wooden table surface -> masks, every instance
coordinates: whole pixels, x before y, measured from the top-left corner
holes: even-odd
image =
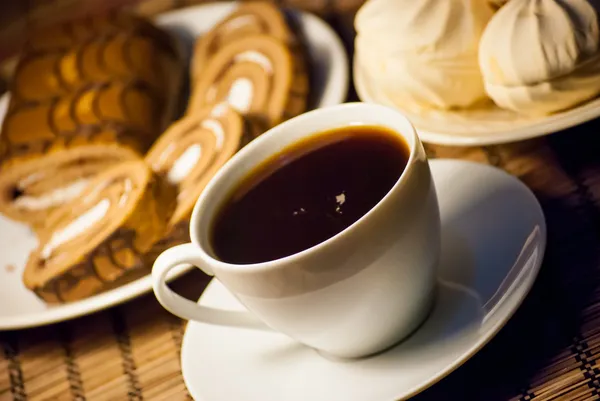
[[[513,318],[487,346],[464,365],[439,383],[414,398],[421,401],[458,400],[595,400],[600,398],[600,204],[600,119],[541,139],[499,146],[460,148],[427,146],[429,157],[466,159],[497,166],[521,179],[534,191],[543,207],[548,227],[548,244],[544,263],[533,289]],[[177,400],[190,399],[182,380],[179,359],[184,323],[163,310],[152,295],[148,294],[123,305],[72,321],[35,329],[0,333],[0,400]],[[209,280],[198,270],[175,282],[174,287],[191,299],[197,299]],[[325,17],[344,39],[351,54],[352,34],[349,16],[331,12]],[[184,4],[180,1],[154,1],[154,12]],[[331,10],[348,3],[325,1]],[[352,90],[348,100],[357,100]],[[318,1],[303,0],[307,5]]]

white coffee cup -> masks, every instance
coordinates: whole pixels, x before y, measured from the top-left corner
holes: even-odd
[[[273,329],[323,353],[338,357],[352,358],[365,356],[384,350],[405,338],[423,322],[431,308],[435,291],[435,276],[440,250],[440,220],[436,194],[425,152],[412,124],[399,112],[383,106],[361,103],[349,103],[308,112],[282,123],[248,144],[223,166],[207,186],[195,205],[190,224],[191,243],[173,247],[162,253],[156,261],[152,271],[154,292],[160,303],[170,312],[183,318],[213,324],[229,325],[239,329],[258,328]],[[304,138],[329,129],[361,124],[387,127],[403,138],[410,148],[410,156],[404,172],[387,195],[372,209],[354,224],[335,236],[313,247],[293,255],[268,262],[244,265],[224,263],[215,257],[209,240],[212,220],[225,199],[236,185],[264,160]],[[191,264],[216,277],[250,312],[231,312],[198,305],[173,292],[165,283],[168,272],[180,264]]]

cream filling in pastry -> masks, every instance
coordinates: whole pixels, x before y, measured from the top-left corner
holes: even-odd
[[[118,203],[118,207],[123,207],[126,203],[128,199],[128,195],[132,190],[133,188],[131,179],[126,179],[124,183],[124,190],[119,199]]]
[[[271,74],[273,73],[273,66],[270,59],[266,56],[260,52],[250,50],[252,51],[246,51],[239,54],[235,57],[235,61],[238,62],[246,61],[258,64],[264,69],[266,73]]]
[[[256,17],[252,15],[242,15],[240,16],[235,18],[227,22],[223,27],[227,30],[234,30],[244,26],[252,24],[256,22]]]
[[[173,164],[167,175],[167,180],[171,183],[176,184],[185,179],[200,159],[202,155],[202,149],[200,144],[194,144],[186,149]]]
[[[173,151],[176,147],[175,143],[170,143],[159,156],[158,160],[153,163],[152,164],[152,169],[155,171],[159,171],[161,166],[162,166]]]
[[[95,224],[99,222],[106,214],[110,207],[110,201],[107,199],[103,199],[93,207],[75,219],[68,225],[62,229],[54,233],[49,241],[42,250],[41,255],[42,259],[47,259],[52,255],[53,251],[61,245],[73,239],[82,234]]]
[[[251,107],[254,94],[254,86],[251,80],[247,78],[237,78],[232,84],[229,90],[226,100],[231,106],[241,113],[247,113]],[[234,57],[234,62],[250,62],[258,65],[269,75],[273,75],[273,66],[271,60],[265,55],[260,52],[250,50],[241,53]],[[208,89],[206,96],[207,100],[214,100],[217,92],[216,86],[214,85]]]
[[[193,144],[184,151],[173,164],[167,175],[167,180],[173,184],[177,184],[184,180],[191,172],[196,165],[200,160],[202,156],[202,146],[199,144]],[[208,119],[201,122],[200,126],[211,131],[215,137],[215,146],[218,151],[222,148],[225,138],[225,133],[222,124],[213,119]],[[161,156],[159,162],[155,164],[157,166],[162,164],[175,147],[169,146]]]
[[[244,78],[237,78],[232,84],[230,88],[226,99],[229,104],[235,109],[239,112],[243,114],[247,113],[250,109],[252,103],[254,91],[254,87],[251,80]]]
[[[222,125],[219,121],[212,119],[208,119],[201,122],[201,126],[213,132],[216,140],[216,149],[219,150],[221,149],[224,143],[225,139],[225,133]],[[212,114],[214,115],[214,111]]]
[[[46,176],[46,174],[41,172],[40,172],[29,175],[21,180],[20,179],[20,184],[22,187],[26,187],[29,185],[41,180],[42,179]]]
[[[68,186],[58,188],[54,190],[45,193],[41,196],[37,197],[24,195],[17,198],[14,203],[15,207],[28,210],[42,210],[65,203],[80,194],[87,185],[88,181],[86,180],[78,180]]]

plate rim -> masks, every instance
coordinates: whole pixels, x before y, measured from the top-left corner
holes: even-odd
[[[513,180],[514,184],[522,189],[525,195],[530,198],[538,216],[541,234],[540,239],[540,256],[536,261],[530,275],[528,275],[522,290],[513,307],[507,311],[505,315],[487,330],[485,334],[472,343],[466,350],[445,367],[420,384],[416,385],[399,398],[395,397],[388,401],[397,401],[411,398],[436,384],[463,365],[489,343],[512,318],[529,294],[538,276],[545,257],[547,244],[547,224],[544,212],[539,201],[531,189],[517,177],[510,174],[504,170],[490,165],[467,160],[443,158],[429,160],[429,164],[453,164],[457,163],[495,171]],[[182,377],[188,391],[192,394],[191,388],[193,385],[185,373],[185,349],[190,340],[190,322],[186,322],[186,326],[182,341],[180,361]],[[217,280],[211,279],[199,298],[197,303],[200,303],[208,290]],[[198,397],[199,401],[204,399]]]
[[[600,95],[581,103],[565,111],[568,115],[555,114],[546,116],[536,122],[511,129],[506,129],[499,132],[484,133],[479,135],[459,136],[449,133],[435,132],[425,129],[415,128],[421,140],[426,143],[436,145],[462,147],[498,145],[528,140],[553,134],[585,123],[600,117],[600,107],[584,108],[594,101],[600,105]],[[400,108],[385,101],[377,101],[367,87],[366,81],[364,82],[359,61],[355,53],[353,60],[353,83],[360,100],[365,102],[385,105],[406,114],[410,121],[410,114]]]
[[[18,330],[44,326],[70,320],[98,312],[124,303],[152,291],[152,274],[150,273],[131,282],[117,288],[81,300],[55,306],[51,305],[45,310],[16,316],[0,317],[0,331]],[[300,10],[294,10],[300,17],[303,24],[308,20],[310,24],[319,24],[329,34],[329,38],[318,43],[328,43],[328,49],[333,56],[330,68],[331,78],[324,84],[330,90],[324,90],[321,97],[315,106],[317,108],[343,103],[347,99],[349,84],[349,66],[347,54],[340,38],[330,25],[316,15]],[[213,9],[223,11],[229,8],[233,10],[238,2],[223,3],[217,2],[212,2],[169,11],[157,15],[151,19],[158,26],[164,26],[181,15]],[[189,265],[182,265],[171,272],[166,281],[171,281],[181,276],[195,267]],[[8,103],[11,94],[7,92],[0,96],[0,108]]]

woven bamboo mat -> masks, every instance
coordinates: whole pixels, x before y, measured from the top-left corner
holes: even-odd
[[[487,346],[463,366],[436,385],[414,398],[419,401],[458,400],[600,400],[600,140],[600,119],[545,138],[507,145],[471,148],[427,147],[430,157],[466,159],[497,166],[518,177],[533,190],[542,204],[548,223],[548,246],[544,264],[534,287],[522,306],[507,325]],[[151,294],[118,307],[68,322],[36,329],[0,333],[0,400],[190,400],[181,377],[179,355],[184,324],[161,308]],[[197,270],[174,284],[177,290],[192,299],[197,299],[209,280]],[[351,44],[346,17],[333,17],[327,19]],[[356,100],[356,94],[350,93],[350,100]]]

